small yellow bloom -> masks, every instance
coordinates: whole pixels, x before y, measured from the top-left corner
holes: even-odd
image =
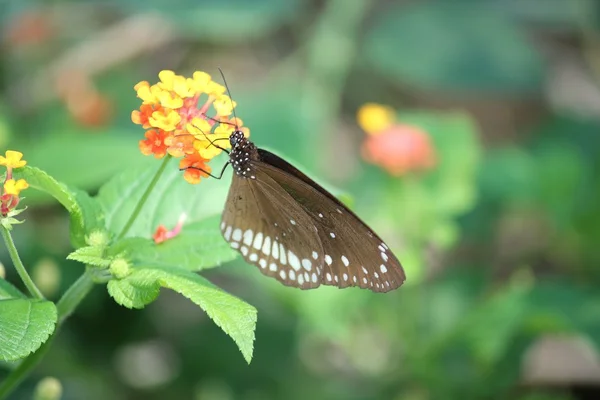
[[[372,103],[367,103],[358,110],[357,117],[358,123],[365,132],[372,135],[380,133],[392,126],[395,121],[395,111],[390,107]]]
[[[192,119],[191,123],[186,125],[186,130],[196,138],[199,139],[205,139],[206,135],[210,134],[212,128],[210,124],[204,119],[197,117]]]
[[[151,85],[146,81],[142,81],[137,84],[133,87],[136,91],[138,98],[142,99],[143,104],[153,104],[159,102],[159,97],[163,90],[156,85],[149,86]]]
[[[228,116],[232,114],[233,110],[237,105],[235,101],[233,101],[229,96],[225,95],[221,95],[213,102],[213,106],[217,113],[217,117],[222,116]]]
[[[8,194],[18,196],[21,191],[28,188],[29,186],[25,179],[18,179],[20,180],[16,181],[13,179],[8,179],[4,184],[4,188],[5,194]]]
[[[167,91],[163,91],[159,96],[160,103],[162,107],[173,109],[177,109],[183,106],[183,99],[175,93]]]
[[[181,116],[175,111],[170,109],[166,109],[162,111],[157,111],[153,112],[151,117],[149,118],[149,122],[151,126],[161,129],[168,132],[175,130],[177,126],[181,120]]]
[[[9,168],[18,168],[22,167],[26,165],[26,161],[20,159],[24,156],[22,153],[17,151],[7,150],[5,157],[0,156],[0,165],[5,166]]]
[[[206,160],[210,160],[221,153],[223,151],[218,147],[217,147],[207,140],[196,140],[194,143],[194,148],[199,155]],[[214,140],[211,134],[211,139],[214,144]],[[221,141],[217,142],[218,143]]]
[[[205,72],[201,71],[196,71],[193,75],[191,86],[192,90],[198,93],[206,93],[210,95],[216,96],[217,93],[225,93],[225,88],[217,83],[213,82],[210,75]]]
[[[168,70],[164,70],[159,73],[159,78],[161,81],[161,85],[164,90],[169,91],[174,93],[181,98],[193,97],[195,93],[192,86],[189,81],[191,81],[180,75],[176,75],[173,71]],[[163,106],[170,106],[163,104]],[[179,108],[177,107],[171,107],[174,108]]]

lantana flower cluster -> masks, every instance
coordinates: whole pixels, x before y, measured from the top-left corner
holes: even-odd
[[[0,214],[4,217],[8,216],[13,210],[15,210],[20,200],[20,192],[30,186],[25,179],[21,179],[15,180],[13,177],[13,169],[20,168],[26,165],[26,161],[22,160],[23,154],[17,151],[7,150],[4,156],[0,156],[0,166],[4,166],[7,170],[0,198]]]
[[[367,134],[362,146],[362,155],[365,160],[381,167],[393,176],[401,176],[411,172],[429,170],[436,166],[437,162],[436,152],[428,133],[420,127],[397,121],[395,110],[387,106],[373,103],[367,103],[358,110],[357,117],[358,123]]]
[[[179,168],[184,170],[184,180],[195,185],[212,170],[207,162],[222,152],[221,148],[230,148],[229,137],[234,129],[240,129],[249,137],[249,129],[243,126],[243,120],[231,116],[236,104],[226,93],[226,87],[213,81],[209,74],[199,71],[194,73],[191,79],[176,74],[172,71],[164,70],[159,73],[160,82],[151,85],[146,81],[139,82],[134,88],[142,102],[139,109],[132,112],[132,121],[146,129],[145,138],[139,142],[139,148],[144,155],[151,155],[159,159],[169,155],[180,159]]]

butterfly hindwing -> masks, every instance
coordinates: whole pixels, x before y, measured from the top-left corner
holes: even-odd
[[[299,204],[315,225],[324,252],[323,277],[322,284],[341,287],[356,286],[379,292],[386,292],[397,288],[405,281],[405,275],[400,263],[382,240],[350,210],[323,188],[288,163],[271,153],[260,149],[261,156],[267,154],[269,163],[256,162],[256,169],[264,172],[276,182]]]
[[[299,205],[268,176],[255,170],[255,179],[243,178],[234,175],[222,219],[221,228],[224,237],[234,249],[240,252],[246,261],[258,267],[263,274],[276,278],[285,285],[306,289],[317,288],[322,282],[322,248],[313,222]]]

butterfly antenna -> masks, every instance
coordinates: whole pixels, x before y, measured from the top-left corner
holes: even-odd
[[[229,88],[223,72],[219,66],[218,69],[222,77],[224,84],[231,102],[233,114],[236,121],[236,125],[235,126],[237,131],[239,128],[237,125],[237,116],[235,110],[235,109],[232,98],[231,92]]]

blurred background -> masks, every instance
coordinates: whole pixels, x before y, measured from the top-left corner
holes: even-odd
[[[186,76],[203,69],[219,81],[218,66],[223,70],[240,116],[257,144],[298,163],[318,179],[343,190],[345,199],[388,243],[406,268],[407,282],[398,290],[381,296],[359,289],[302,291],[284,287],[239,260],[203,274],[213,282],[258,308],[255,357],[249,367],[231,340],[189,301],[164,289],[158,301],[139,312],[118,307],[100,285],[65,324],[43,362],[13,396],[28,399],[41,378],[55,376],[63,385],[63,399],[409,399],[499,399],[556,400],[597,398],[600,391],[600,295],[599,284],[600,240],[600,3],[594,0],[273,0],[83,1],[0,0],[0,148],[20,150],[30,165],[42,168],[59,180],[93,192],[119,171],[158,164],[138,152],[143,130],[131,122],[130,112],[140,106],[132,86],[143,79],[155,83],[159,71],[167,68]],[[55,300],[82,272],[81,265],[64,260],[70,250],[67,213],[49,198],[30,190],[26,191],[27,223],[13,230],[18,249],[45,295]],[[8,280],[18,282],[4,248],[0,250]],[[0,365],[0,379],[7,374],[6,365]],[[222,180],[223,197],[230,183]]]

